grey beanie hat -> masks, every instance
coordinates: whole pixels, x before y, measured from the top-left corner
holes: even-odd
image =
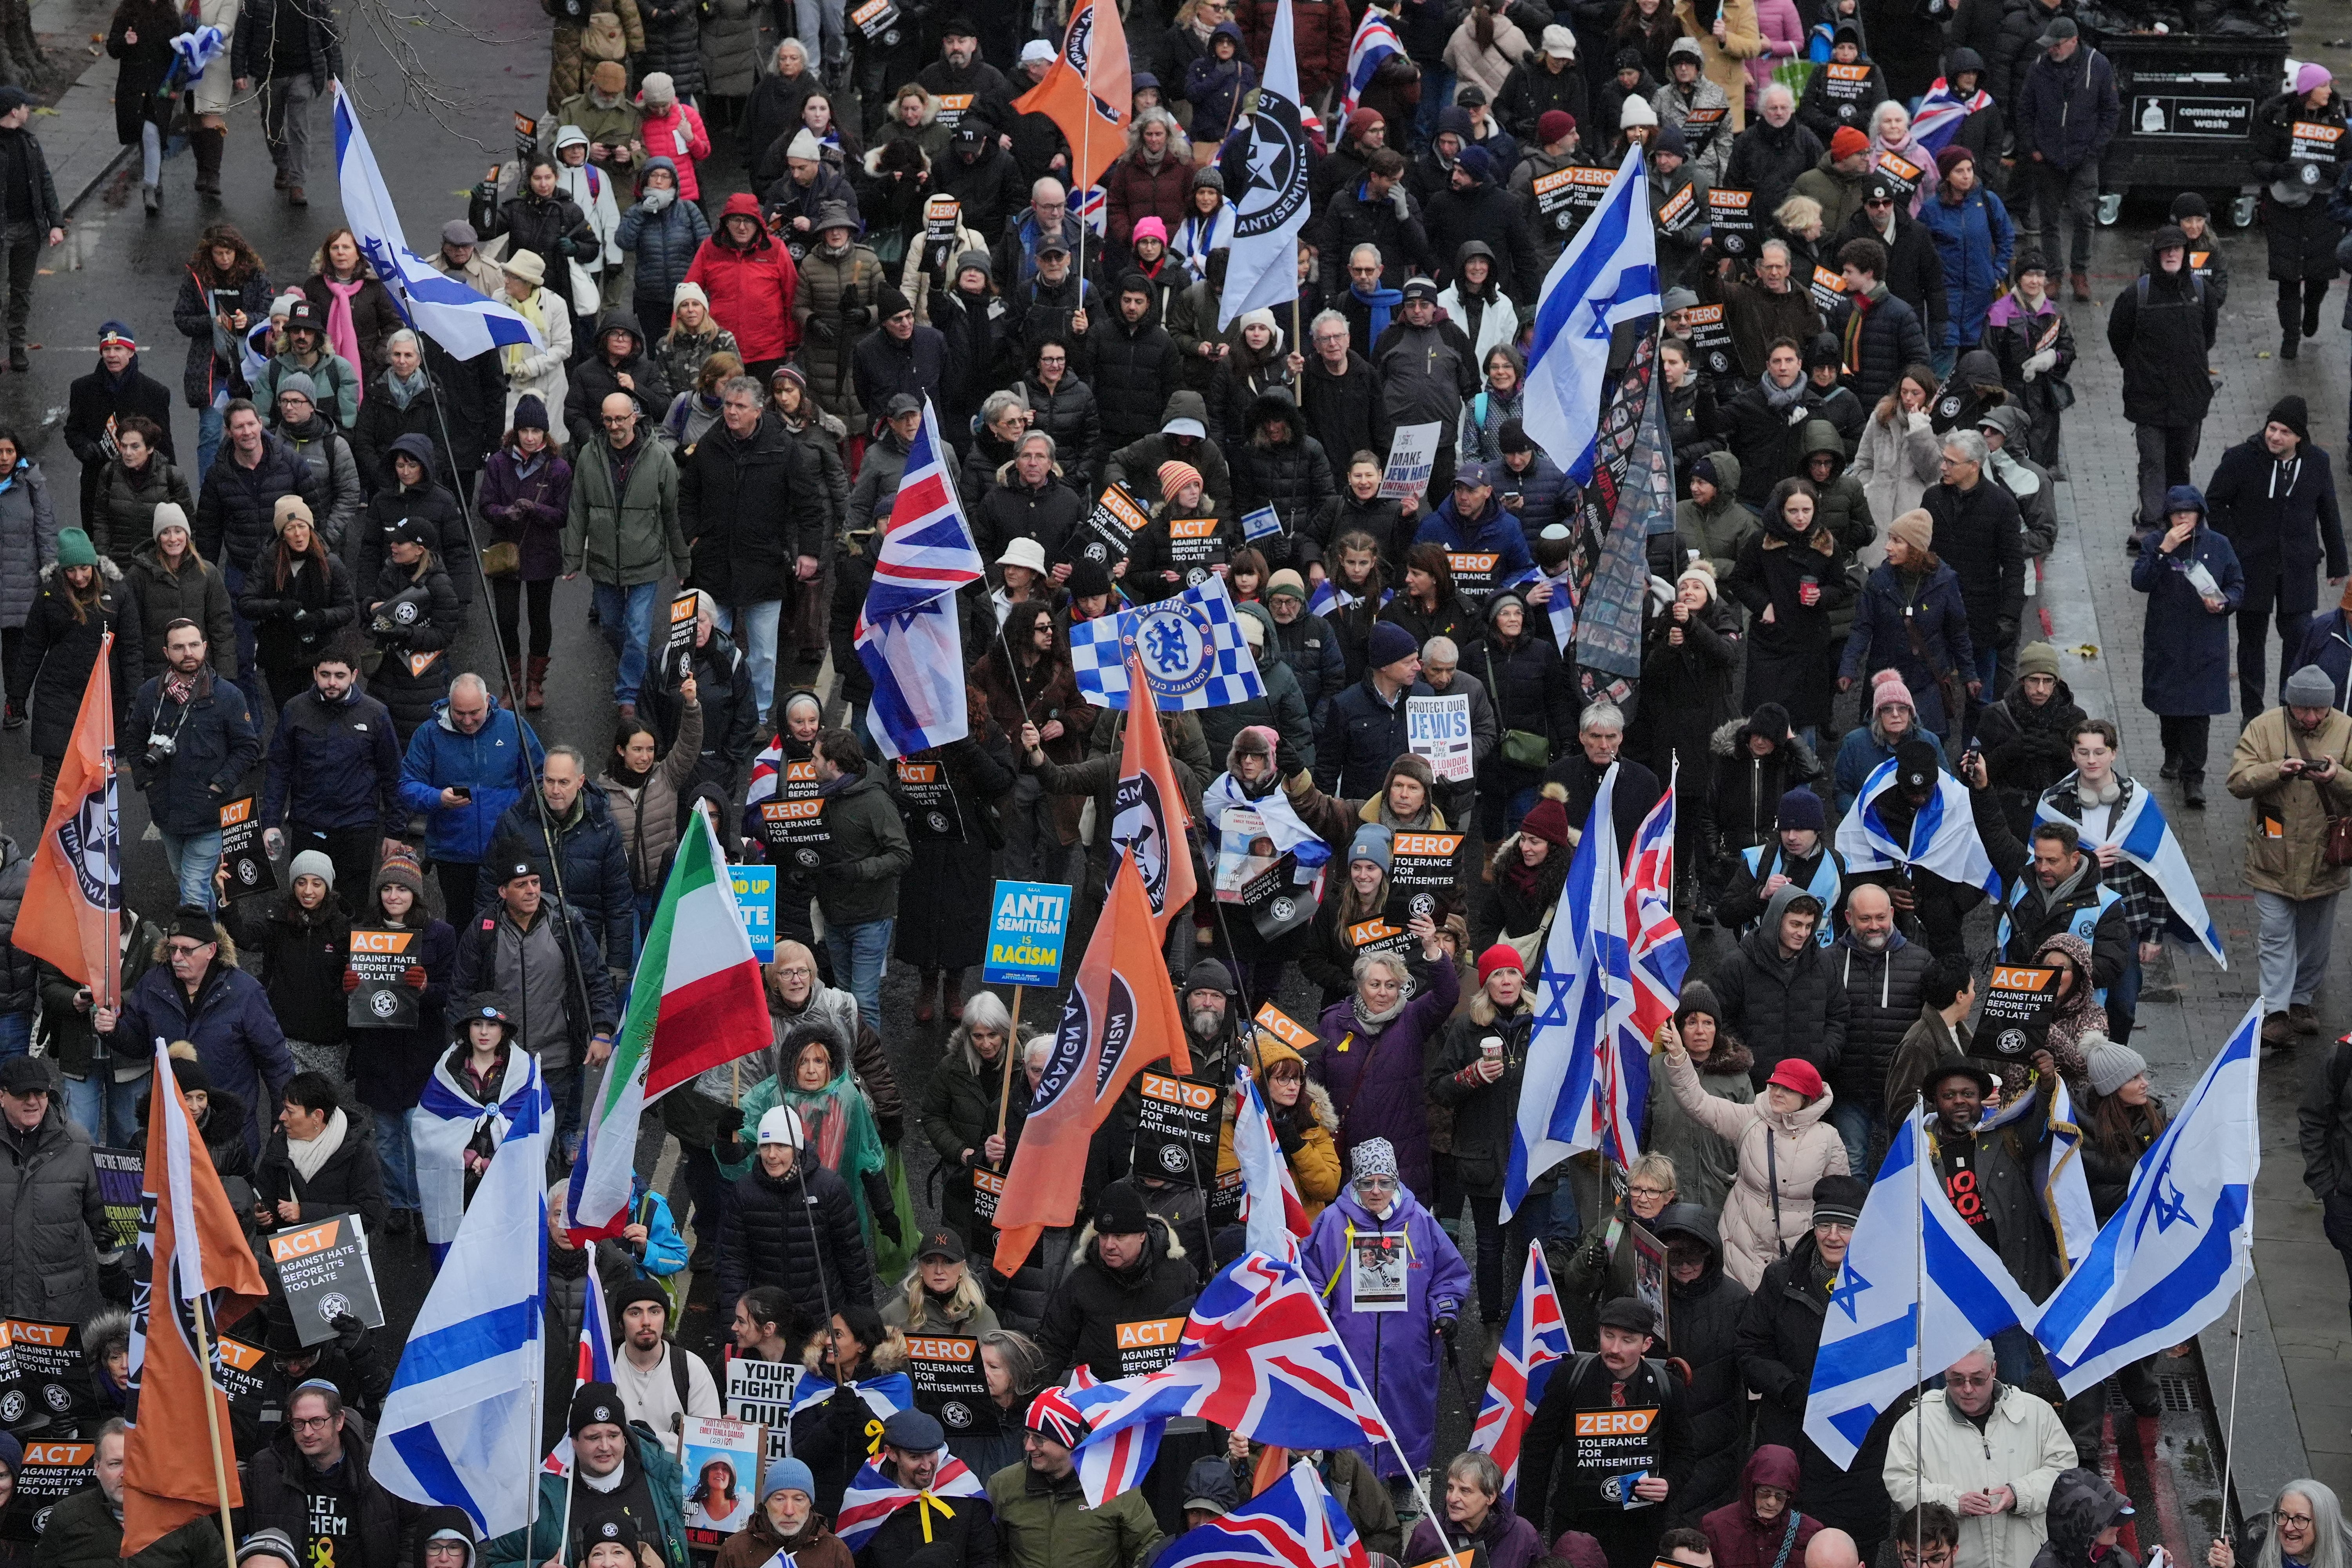
[[[977,268],[992,280],[992,265],[988,252],[979,249],[968,249],[959,253],[955,258],[950,279],[961,275],[965,269]]]
[[[316,404],[318,400],[315,380],[307,374],[299,371],[290,371],[279,375],[276,384],[276,394],[281,396],[289,392],[295,393]]]
[[[1388,1139],[1376,1137],[1358,1144],[1352,1152],[1350,1181],[1360,1181],[1370,1175],[1386,1175],[1393,1179],[1398,1177],[1399,1168],[1393,1146]]]
[[[2109,1039],[2104,1033],[2086,1030],[2078,1042],[2086,1060],[2086,1079],[2093,1091],[2103,1098],[2114,1095],[2127,1082],[2147,1071],[2147,1061],[2138,1052]]]
[[[335,868],[331,858],[323,852],[316,849],[307,849],[294,856],[289,869],[289,881],[306,875],[315,876],[323,880],[331,890],[334,888],[336,878]]]
[[[2324,670],[2315,665],[2306,665],[2289,675],[2284,684],[2282,694],[2284,704],[2291,707],[2332,708],[2336,703],[2336,693],[2335,686]]]

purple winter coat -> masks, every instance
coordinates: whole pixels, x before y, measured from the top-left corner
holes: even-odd
[[[1475,1547],[1485,1547],[1488,1568],[1529,1568],[1546,1554],[1536,1527],[1516,1514],[1507,1497],[1496,1499],[1481,1529],[1471,1537],[1448,1523],[1443,1542],[1435,1523],[1426,1516],[1415,1523],[1405,1549],[1404,1562],[1426,1563],[1452,1550],[1466,1557]]]
[[[1387,1138],[1394,1147],[1402,1180],[1424,1205],[1435,1200],[1422,1062],[1426,1046],[1451,1016],[1458,996],[1458,979],[1450,962],[1425,966],[1414,954],[1411,965],[1418,990],[1398,1016],[1374,1032],[1357,1020],[1351,998],[1324,1010],[1319,1034],[1327,1047],[1308,1068],[1310,1077],[1328,1089],[1340,1119],[1339,1145],[1343,1180],[1352,1174],[1350,1157],[1355,1145],[1374,1138]]]
[[[1470,1293],[1469,1268],[1450,1237],[1409,1190],[1400,1190],[1386,1224],[1372,1218],[1349,1185],[1318,1216],[1302,1251],[1301,1267],[1324,1299],[1340,1337],[1380,1409],[1388,1416],[1413,1469],[1426,1468],[1432,1460],[1443,1344],[1434,1327],[1439,1319],[1457,1318]],[[1349,1234],[1359,1238],[1383,1234],[1399,1238],[1408,1258],[1407,1298],[1403,1310],[1370,1313],[1353,1310],[1349,1249]],[[1382,1478],[1402,1475],[1395,1450],[1384,1443],[1376,1451],[1360,1448]]]
[[[484,468],[478,493],[479,510],[492,524],[494,541],[520,544],[519,577],[525,581],[547,581],[560,576],[562,570],[561,535],[567,519],[573,472],[567,460],[551,451],[543,453],[541,464],[528,479],[519,477],[520,454],[509,445],[493,454]]]

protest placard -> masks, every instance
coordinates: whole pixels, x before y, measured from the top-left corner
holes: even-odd
[[[143,1182],[143,1151],[94,1148],[92,1153],[101,1199],[111,1231],[119,1245],[132,1248],[137,1245]]]
[[[994,885],[982,983],[1023,986],[1051,986],[1059,983],[1064,944],[1070,915],[1072,889],[1068,885],[999,880]]]
[[[16,1541],[36,1541],[46,1529],[54,1506],[90,1483],[96,1444],[68,1441],[41,1441],[26,1444],[22,1467],[18,1469],[0,1534]]]
[[[778,771],[776,796],[760,804],[761,838],[772,864],[811,871],[817,869],[830,839],[814,761],[789,761]]]
[[[1432,474],[1440,443],[1440,422],[1428,422],[1397,426],[1393,433],[1378,496],[1391,499],[1424,495]]]
[[[1709,233],[1717,248],[1728,257],[1740,258],[1749,256],[1757,241],[1757,225],[1753,191],[1716,187],[1708,192]]]
[[[775,953],[776,875],[773,867],[755,864],[730,865],[728,870],[739,919],[748,936],[755,959],[763,963],[772,962]]]
[[[908,1367],[917,1407],[937,1416],[950,1434],[972,1429],[978,1411],[988,1403],[987,1381],[977,1338],[907,1334]]]
[[[1149,512],[1122,485],[1111,484],[1104,489],[1080,528],[1072,531],[1064,552],[1070,559],[1091,559],[1109,571],[1131,553],[1135,539],[1150,522]]]
[[[414,1028],[418,1017],[421,991],[405,984],[405,973],[418,963],[415,947],[421,933],[415,929],[354,927],[351,931],[347,964],[359,984],[346,994],[346,1026],[363,1028]]]
[[[679,1437],[687,1532],[689,1543],[714,1547],[750,1523],[764,1455],[761,1426],[727,1417],[685,1415]]]
[[[966,837],[962,812],[944,769],[937,762],[919,762],[900,758],[893,764],[902,814],[910,838],[924,841],[963,842]]]
[[[1126,1377],[1162,1370],[1173,1363],[1187,1320],[1181,1316],[1118,1323],[1115,1327],[1118,1377]]]
[[[276,890],[275,873],[263,845],[255,796],[247,794],[226,802],[219,808],[222,860],[227,871],[226,896],[232,900]]]
[[[1188,1183],[1198,1173],[1204,1182],[1214,1172],[1223,1118],[1222,1092],[1216,1086],[1147,1070],[1137,1079],[1139,1094],[1132,1162],[1135,1171]]]
[[[323,1343],[336,1336],[335,1320],[347,1315],[372,1328],[381,1328],[385,1321],[361,1222],[356,1215],[337,1215],[317,1224],[271,1236],[269,1247],[301,1345]]]
[[[1473,743],[1468,695],[1458,693],[1445,696],[1412,697],[1407,698],[1408,750],[1429,762],[1435,777],[1451,781],[1467,781],[1473,777]]]
[[[727,1363],[724,1404],[727,1414],[734,1420],[761,1426],[767,1433],[764,1459],[782,1457],[789,1452],[789,1426],[790,1405],[802,1368],[797,1363],[771,1362],[743,1358],[730,1358]]]

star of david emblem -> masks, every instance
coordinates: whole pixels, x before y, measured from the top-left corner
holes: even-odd
[[[1873,1283],[1858,1274],[1849,1258],[1844,1262],[1833,1281],[1829,1300],[1832,1304],[1845,1310],[1851,1321],[1858,1321],[1857,1299],[1862,1292],[1873,1288]]]
[[[2169,1229],[2176,1221],[2197,1228],[2197,1223],[2189,1213],[2185,1197],[2170,1177],[2168,1165],[2157,1173],[2149,1207],[2158,1223],[2159,1234]]]

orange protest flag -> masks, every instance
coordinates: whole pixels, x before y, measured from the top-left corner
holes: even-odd
[[[1163,940],[1169,922],[1192,901],[1197,891],[1197,879],[1188,833],[1191,823],[1183,795],[1176,784],[1154,699],[1139,658],[1129,656],[1129,702],[1122,742],[1121,769],[1116,796],[1112,843],[1136,858],[1156,931]]]
[[[1132,118],[1131,66],[1118,6],[1081,0],[1071,15],[1062,52],[1038,84],[1013,102],[1017,110],[1046,114],[1061,130],[1071,149],[1072,171],[1069,191],[1071,211],[1077,212],[1084,193],[1098,183],[1105,170],[1127,150],[1125,132]]]
[[[13,941],[19,949],[45,960],[92,990],[100,1006],[120,1006],[121,963],[118,912],[121,902],[119,806],[113,755],[115,734],[111,652],[114,634],[106,633],[85,689],[67,753],[62,757],[44,831],[35,851]]]
[[[1090,940],[1076,983],[1066,998],[1056,1039],[997,1205],[995,1268],[1008,1278],[1017,1271],[1045,1227],[1069,1226],[1075,1217],[1091,1137],[1146,1062],[1165,1057],[1180,1077],[1192,1070],[1182,1026],[1138,868],[1130,857],[1115,869],[1108,902]]]
[[[267,1289],[194,1121],[175,1092],[155,1093],[145,1152],[141,1265],[150,1267],[151,1290],[135,1303],[125,1473],[123,1555],[129,1557],[192,1520],[241,1507],[227,1401],[209,1373],[213,1328],[236,1321],[267,1296]],[[153,1084],[166,1092],[174,1079],[161,1039],[157,1041]]]

